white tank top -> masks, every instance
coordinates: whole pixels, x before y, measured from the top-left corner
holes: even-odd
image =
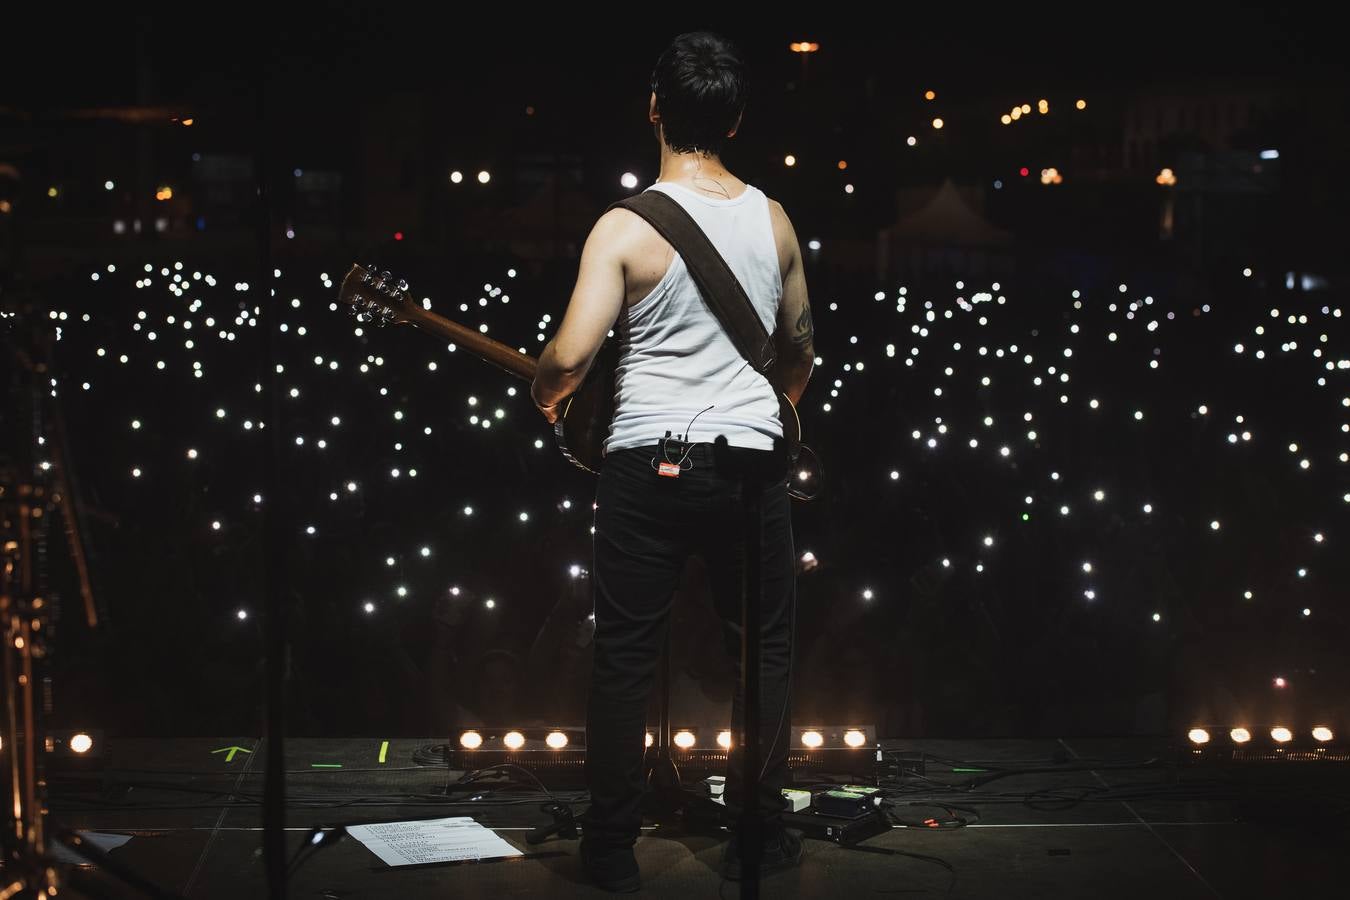
[[[775,437],[783,437],[777,394],[771,384],[741,355],[699,291],[681,256],[677,252],[662,279],[646,297],[629,307],[618,319],[619,360],[615,380],[615,414],[603,452],[654,444],[668,432],[692,442],[714,442],[720,433],[733,446],[771,451]],[[773,333],[782,292],[781,273],[766,194],[751,185],[733,199],[711,198],[676,183],[656,182],[646,189],[665,192],[687,210],[719,251],[746,292],[768,333]]]

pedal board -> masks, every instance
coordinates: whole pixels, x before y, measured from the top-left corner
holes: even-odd
[[[826,815],[816,811],[797,813],[784,812],[783,819],[785,826],[802,831],[805,836],[846,845],[855,844],[870,837],[891,831],[891,824],[880,808],[857,817],[845,818]]]
[[[810,806],[785,810],[781,816],[786,827],[798,829],[807,837],[849,845],[891,830],[891,824],[878,803],[879,797],[868,797],[860,803],[855,797],[838,798],[850,808],[867,810],[853,815],[828,814]],[[728,813],[720,798],[714,798],[700,792],[689,796],[683,813],[686,826],[692,830],[718,831],[728,825]],[[791,808],[801,806],[791,802],[794,798],[788,797]]]

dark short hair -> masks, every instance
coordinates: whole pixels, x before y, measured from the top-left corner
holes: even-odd
[[[709,31],[683,33],[675,38],[659,57],[652,75],[652,91],[656,95],[662,130],[667,144],[677,152],[701,151],[720,155],[728,133],[736,124],[746,105],[748,90],[747,68],[739,49],[730,40]]]

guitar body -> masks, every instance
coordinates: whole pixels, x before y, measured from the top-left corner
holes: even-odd
[[[615,377],[618,360],[618,344],[611,337],[603,343],[581,385],[566,401],[554,425],[556,442],[566,458],[579,467],[595,474],[599,473],[603,463],[603,450],[614,416],[614,399]]]
[[[615,377],[618,360],[618,343],[612,337],[603,343],[582,384],[566,401],[554,426],[556,442],[566,458],[582,469],[598,474],[603,464],[603,448],[613,422]],[[800,446],[800,424],[795,408],[786,394],[776,390],[780,407],[779,412],[790,462],[797,460]]]

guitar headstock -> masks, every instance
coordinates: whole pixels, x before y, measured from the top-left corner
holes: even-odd
[[[347,304],[358,321],[369,322],[377,326],[402,323],[409,320],[406,311],[410,305],[407,281],[396,278],[388,271],[380,272],[373,266],[354,264],[342,281],[339,292],[339,300]]]

